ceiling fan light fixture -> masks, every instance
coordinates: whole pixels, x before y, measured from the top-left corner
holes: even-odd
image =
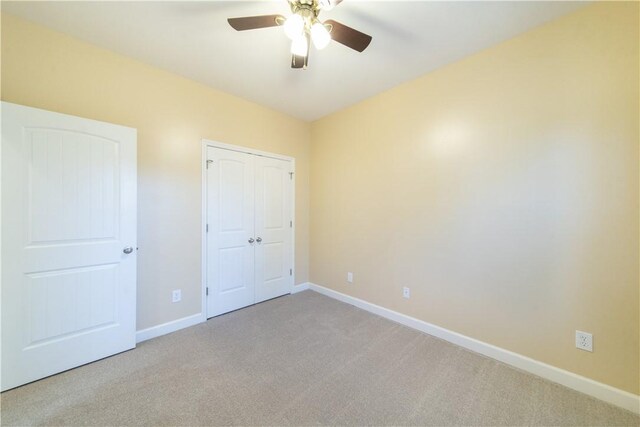
[[[292,54],[297,56],[306,57],[308,53],[308,43],[307,39],[304,35],[300,35],[300,36],[296,38],[292,41],[291,50]]]
[[[283,26],[285,34],[292,40],[295,40],[303,35],[304,28],[305,25],[303,17],[298,14],[294,13],[286,19]]]
[[[291,12],[288,18],[282,15],[265,15],[228,18],[229,25],[235,30],[240,31],[282,26],[285,33],[291,40],[291,50],[292,54],[291,69],[305,69],[308,64],[308,58],[311,42],[319,50],[325,48],[332,40],[358,52],[363,52],[370,44],[372,37],[339,22],[329,19],[323,22],[319,21],[318,17],[321,11],[332,8],[342,2],[342,0],[288,0]]]
[[[330,34],[325,25],[319,22],[315,22],[311,28],[311,37],[315,47],[319,50],[324,49],[328,45],[331,40]]]

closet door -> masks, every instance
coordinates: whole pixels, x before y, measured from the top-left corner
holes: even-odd
[[[255,244],[254,223],[255,178],[254,171],[254,156],[244,153],[223,149],[207,147],[207,221],[209,229],[207,235],[207,256],[208,318],[253,304],[255,299],[254,248]]]
[[[293,184],[291,170],[291,162],[267,157],[255,157],[256,180],[255,209],[256,243],[255,250],[255,303],[287,294],[291,292],[293,282],[292,247],[292,192]]]

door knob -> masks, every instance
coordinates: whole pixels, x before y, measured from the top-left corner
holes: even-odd
[[[256,241],[258,242],[256,243],[261,243],[262,242],[262,238],[261,237],[257,237]]]
[[[124,253],[127,254],[131,254],[133,252],[133,248],[131,247],[125,247],[123,250]]]
[[[250,244],[253,244],[255,240],[253,238],[249,238],[248,241]]]

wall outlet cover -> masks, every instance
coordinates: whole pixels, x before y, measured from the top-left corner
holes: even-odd
[[[349,283],[353,283],[353,274],[352,272],[348,272],[347,275],[347,282]]]
[[[181,301],[181,290],[179,289],[177,290],[173,290],[172,293],[172,301],[173,303]]]
[[[403,287],[403,298],[409,299],[410,297],[410,288],[406,287]]]
[[[576,348],[587,351],[592,352],[593,350],[593,338],[592,334],[585,332],[576,330]]]

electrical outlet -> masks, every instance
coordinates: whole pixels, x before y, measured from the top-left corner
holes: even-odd
[[[347,282],[349,283],[353,283],[353,274],[352,272],[348,272],[347,275]]]
[[[410,288],[406,287],[403,287],[403,298],[409,299],[410,297]]]
[[[172,301],[173,303],[180,302],[181,300],[181,290],[179,289],[177,290],[173,290],[172,293]]]
[[[587,351],[592,352],[593,350],[593,338],[592,334],[586,332],[578,331],[576,329],[576,348]]]

